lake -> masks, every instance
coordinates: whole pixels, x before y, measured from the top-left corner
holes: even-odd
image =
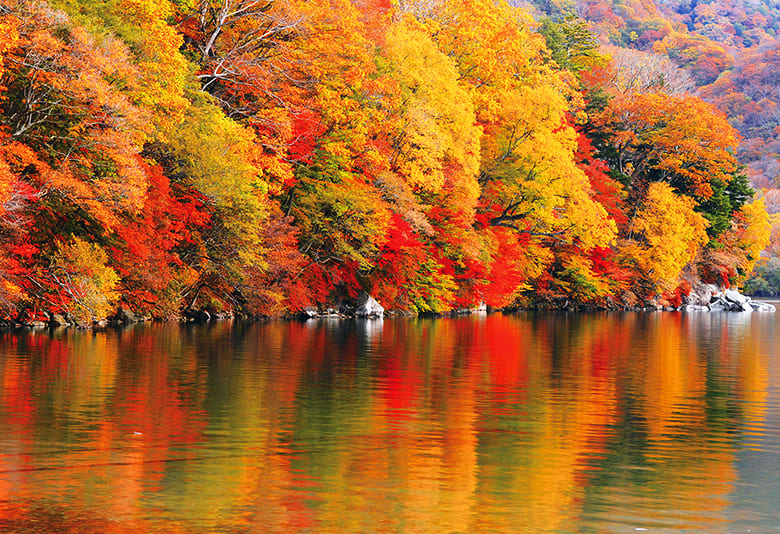
[[[118,330],[0,333],[0,532],[29,533],[282,533],[322,532],[411,533],[574,533],[683,532],[728,533],[780,531],[780,314],[710,313],[527,313],[431,319],[339,320],[320,319],[303,322],[180,324],[141,324]]]

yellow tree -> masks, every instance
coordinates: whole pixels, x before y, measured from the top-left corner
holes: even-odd
[[[57,292],[55,299],[61,300],[60,307],[70,312],[76,321],[89,324],[93,321],[103,319],[113,311],[119,295],[116,289],[120,279],[117,273],[107,265],[108,258],[102,247],[75,237],[71,242],[59,244],[45,275],[46,280]]]
[[[706,250],[698,265],[700,273],[709,281],[721,284],[725,286],[734,285],[742,285],[753,270],[762,252],[770,243],[771,231],[770,218],[766,210],[763,197],[742,206],[733,216],[730,227],[719,235],[711,249]]]
[[[642,290],[649,296],[659,292],[673,289],[678,282],[683,268],[694,260],[701,249],[708,241],[706,230],[707,222],[703,216],[695,211],[695,201],[688,197],[676,194],[670,185],[660,182],[654,182],[649,187],[646,196],[630,226],[629,239],[621,243],[621,253],[641,276],[642,285],[636,289]]]
[[[763,197],[742,206],[735,218],[735,222],[732,228],[736,235],[738,242],[738,248],[743,251],[744,255],[739,265],[740,273],[742,280],[751,273],[762,252],[770,243],[771,228],[769,215],[767,212]]]
[[[549,61],[544,39],[532,31],[533,21],[525,11],[486,0],[469,0],[465,2],[445,1],[419,11],[441,51],[455,60],[461,84],[469,91],[482,132],[478,181],[481,185],[480,210],[488,226],[509,228],[522,237],[526,254],[554,262],[554,249],[567,256],[586,253],[593,247],[610,245],[617,231],[603,207],[592,198],[589,180],[576,163],[577,134],[572,125],[572,117],[580,116],[581,100],[576,90],[577,82],[571,74],[557,70]],[[570,258],[559,261],[568,271],[590,276],[589,261]],[[527,264],[536,262],[518,260],[514,263]],[[565,252],[559,248],[561,244],[569,246]]]
[[[243,307],[247,291],[244,287],[253,273],[267,269],[269,252],[264,244],[263,231],[269,214],[270,204],[267,179],[257,161],[258,146],[254,132],[225,116],[208,94],[195,95],[187,117],[171,135],[168,144],[168,170],[180,184],[196,192],[211,214],[211,223],[200,231],[200,240],[182,254],[182,260],[198,274],[182,292],[187,308],[195,305],[220,307],[226,305],[235,308]]]
[[[443,51],[456,58],[462,81],[469,87],[477,112],[477,119],[484,129],[481,151],[480,181],[483,186],[483,205],[491,212],[491,224],[513,227],[541,238],[553,237],[567,241],[581,240],[584,247],[608,244],[614,236],[614,225],[608,220],[602,207],[591,199],[588,178],[575,164],[576,133],[570,125],[570,116],[578,114],[580,103],[573,78],[568,73],[555,70],[548,62],[544,39],[531,31],[532,21],[527,13],[518,9],[484,0],[470,0],[466,2],[446,2],[436,23],[441,25],[437,39]]]
[[[385,49],[389,65],[389,74],[400,86],[401,109],[394,110],[396,122],[392,137],[392,150],[391,159],[394,171],[401,175],[410,187],[424,195],[439,195],[444,197],[441,202],[469,214],[475,207],[481,190],[476,179],[478,173],[481,130],[476,123],[476,116],[469,91],[459,84],[459,74],[455,61],[443,53],[429,35],[426,27],[411,17],[404,17],[389,29]]]
[[[151,120],[144,129],[146,136],[154,140],[163,139],[183,115],[189,104],[183,93],[190,74],[190,67],[180,51],[183,41],[181,34],[168,23],[174,15],[174,5],[167,0],[57,0],[53,4],[62,8],[86,28],[96,41],[96,46],[104,51],[121,50],[131,58],[132,66],[128,67],[127,61],[119,62],[115,56],[112,61],[104,62],[104,68],[108,70],[113,84],[131,99],[133,103],[149,113]]]

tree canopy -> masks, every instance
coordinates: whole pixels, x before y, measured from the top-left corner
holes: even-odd
[[[754,265],[769,233],[764,202],[750,202],[753,193],[736,158],[739,135],[720,110],[685,91],[680,73],[648,52],[640,58],[647,69],[627,76],[626,58],[602,48],[584,20],[571,16],[536,23],[526,10],[490,0],[400,2],[207,0],[188,2],[65,0],[46,2],[0,0],[0,171],[0,308],[11,318],[67,313],[82,323],[100,319],[125,306],[154,317],[169,317],[197,310],[264,315],[291,314],[308,306],[333,307],[369,292],[391,310],[441,312],[487,303],[494,307],[580,305],[609,307],[629,293],[646,302],[662,302],[689,271],[725,285],[741,283]],[[669,39],[666,52],[683,45]]]

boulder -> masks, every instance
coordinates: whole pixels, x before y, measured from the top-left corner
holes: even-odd
[[[49,326],[53,327],[57,327],[66,326],[70,324],[63,315],[59,314],[52,314],[49,318]]]
[[[757,302],[752,302],[751,300],[750,305],[755,312],[767,312],[772,313],[776,312],[776,307],[772,304]]]
[[[118,322],[127,324],[128,323],[135,323],[140,321],[135,314],[131,310],[121,307],[117,311],[115,318]]]
[[[713,296],[719,293],[719,290],[717,286],[710,284],[706,284],[699,282],[691,282],[691,290],[689,294],[683,298],[683,304],[688,305],[705,306],[709,305],[712,300]]]
[[[366,293],[363,293],[359,298],[354,313],[356,317],[367,318],[383,318],[385,310],[375,299]]]
[[[723,292],[723,297],[728,301],[737,305],[741,308],[745,303],[749,302],[749,298],[743,295],[734,289],[728,289]]]
[[[725,311],[748,312],[760,311],[765,312],[775,312],[776,310],[774,305],[758,302],[753,302],[751,298],[742,294],[738,291],[734,289],[728,289],[721,292],[716,290],[712,296],[709,305],[710,311]]]
[[[209,322],[211,319],[211,315],[208,311],[204,310],[185,310],[182,314],[187,320],[192,322],[201,323]]]
[[[719,311],[728,311],[721,300],[716,299],[711,302],[709,306],[710,311],[716,312]]]

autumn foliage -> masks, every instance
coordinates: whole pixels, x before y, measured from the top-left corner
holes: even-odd
[[[309,306],[328,307],[369,292],[390,310],[438,313],[471,306],[566,305],[610,306],[629,292],[645,301],[676,287],[684,269],[719,274],[725,283],[738,283],[754,265],[767,234],[763,203],[745,204],[751,193],[735,159],[739,136],[718,109],[688,94],[670,94],[670,85],[648,84],[621,91],[609,55],[598,53],[585,27],[567,18],[566,27],[545,26],[546,40],[527,11],[486,0],[380,3],[333,0],[295,1],[204,0],[190,3],[131,0],[121,2],[0,0],[0,209],[0,306],[8,316],[33,318],[62,312],[83,323],[109,316],[121,307],[162,318],[198,309],[281,316]],[[681,46],[671,33],[663,42],[671,50]]]

